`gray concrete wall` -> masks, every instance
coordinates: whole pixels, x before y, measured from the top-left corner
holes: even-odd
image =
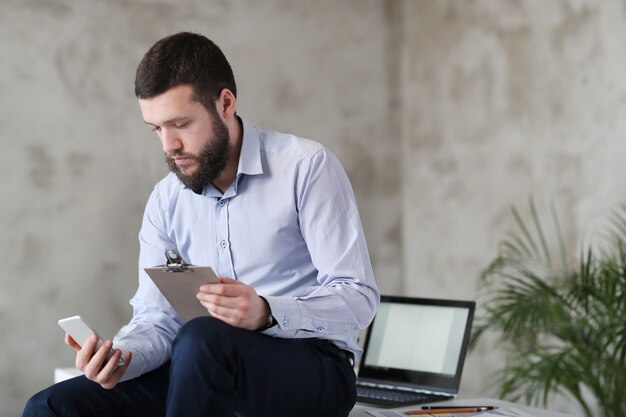
[[[399,290],[401,264],[400,217],[400,136],[389,109],[398,90],[392,72],[395,41],[388,3],[377,1],[334,2],[248,1],[166,1],[0,0],[0,159],[0,251],[3,255],[0,277],[0,326],[3,341],[0,348],[0,416],[18,416],[27,397],[51,383],[54,367],[73,365],[73,352],[63,344],[63,333],[55,323],[59,318],[75,314],[85,315],[106,335],[112,335],[132,314],[128,302],[136,288],[138,243],[137,236],[144,204],[155,182],[166,172],[158,139],[143,123],[133,92],[134,70],[148,47],[163,36],[182,30],[198,31],[217,41],[231,61],[239,86],[239,113],[257,125],[299,134],[323,142],[339,156],[353,182],[381,287],[388,292]]]
[[[532,193],[541,209],[554,197],[572,246],[612,206],[624,200],[626,108],[624,3],[619,1],[501,1],[375,0],[335,1],[67,0],[0,0],[0,229],[0,253],[4,254],[0,276],[0,326],[3,336],[0,353],[0,417],[18,416],[27,396],[51,383],[54,366],[71,366],[73,358],[55,321],[72,313],[85,315],[109,336],[130,317],[128,302],[136,287],[137,234],[144,203],[155,182],[165,173],[158,141],[143,123],[132,92],[134,71],[145,50],[157,39],[180,30],[198,31],[216,40],[230,59],[238,81],[240,113],[254,123],[320,140],[337,154],[348,171],[356,193],[379,285],[384,293],[474,299],[479,272],[495,254],[497,241],[513,226],[508,207],[524,204]],[[499,346],[486,342],[470,355],[463,388],[467,392],[485,392],[489,373],[501,364]]]
[[[626,17],[624,1],[408,1],[403,3],[404,29],[401,74],[403,121],[403,233],[402,246],[406,293],[469,299],[475,296],[479,272],[495,257],[498,241],[516,228],[509,208],[515,204],[529,220],[528,199],[533,196],[547,230],[551,231],[550,204],[554,201],[571,255],[577,255],[582,236],[589,238],[592,232],[606,226],[607,212],[626,198],[626,117]],[[485,340],[469,357],[463,384],[464,391],[478,393],[488,385],[488,375],[503,363],[501,348],[492,340]],[[563,400],[552,405],[557,410],[572,411]]]

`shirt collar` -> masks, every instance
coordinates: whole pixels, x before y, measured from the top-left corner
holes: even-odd
[[[262,174],[263,170],[261,158],[261,147],[259,133],[255,127],[241,118],[243,132],[242,141],[237,174],[237,181],[242,174],[249,175],[255,175]]]

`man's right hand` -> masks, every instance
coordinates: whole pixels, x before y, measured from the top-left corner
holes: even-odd
[[[95,335],[90,336],[84,343],[82,347],[70,336],[66,334],[64,342],[77,351],[75,363],[76,368],[83,372],[88,379],[97,383],[106,389],[111,389],[116,386],[126,370],[132,358],[132,352],[126,352],[123,360],[127,363],[123,366],[117,366],[118,361],[123,354],[119,349],[115,349],[111,357],[107,360],[108,354],[112,346],[112,340],[105,340],[103,344],[96,352],[95,349],[99,338]]]

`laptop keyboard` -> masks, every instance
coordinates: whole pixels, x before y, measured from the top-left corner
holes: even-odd
[[[382,406],[400,406],[404,404],[420,404],[445,400],[449,399],[449,397],[432,394],[426,394],[372,387],[357,386],[357,401]]]

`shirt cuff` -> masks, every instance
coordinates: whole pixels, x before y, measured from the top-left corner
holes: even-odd
[[[291,297],[269,296],[264,296],[270,307],[273,316],[277,322],[277,325],[265,330],[263,333],[279,337],[284,337],[295,333],[302,329],[302,313],[295,298]]]

